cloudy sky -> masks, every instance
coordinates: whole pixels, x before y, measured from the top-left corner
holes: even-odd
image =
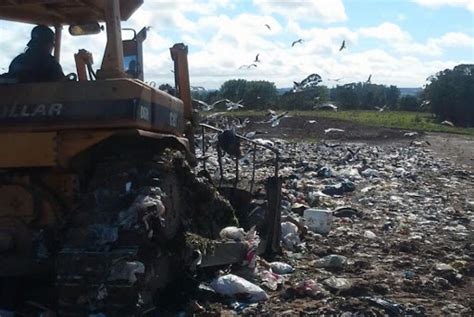
[[[365,81],[372,73],[372,82],[403,87],[421,87],[428,76],[446,68],[451,68],[460,63],[474,63],[474,0],[212,0],[208,1],[186,0],[165,1],[161,0],[147,0],[129,21],[123,23],[123,27],[132,27],[138,30],[145,26],[152,26],[145,44],[145,80],[160,83],[173,83],[172,64],[168,48],[179,41],[189,45],[190,76],[192,85],[218,89],[225,80],[237,78],[272,81],[279,87],[288,87],[312,73],[319,73],[327,86],[336,85],[335,79],[339,79],[339,84],[357,81]],[[31,25],[0,21],[0,72],[5,72],[12,58],[22,51],[28,41]],[[84,37],[73,37],[65,32],[61,62],[66,73],[75,71],[73,55],[80,47],[93,52],[97,68],[100,64],[105,44],[105,33]],[[258,68],[238,69],[240,65],[252,63],[256,54],[260,54]],[[303,39],[302,43],[291,47],[291,43],[298,39]],[[340,45],[344,39],[347,48],[339,52]]]

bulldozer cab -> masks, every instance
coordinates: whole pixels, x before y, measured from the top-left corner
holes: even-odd
[[[148,28],[145,27],[137,33],[134,29],[122,29],[125,31],[129,31],[133,32],[133,38],[127,40],[123,40],[124,70],[125,69],[127,74],[133,78],[144,80],[143,59],[143,43],[146,38]]]
[[[143,83],[144,76],[143,43],[146,37],[146,27],[137,33],[132,29],[132,37],[122,40],[122,34],[131,30],[122,30],[121,22],[126,20],[143,4],[142,0],[97,0],[63,1],[56,0],[24,1],[0,1],[0,19],[36,24],[42,24],[55,28],[55,39],[54,56],[59,61],[61,53],[61,34],[64,26],[69,26],[69,32],[73,35],[91,35],[100,32],[103,28],[98,24],[104,21],[107,40],[101,66],[95,71],[92,67],[92,55],[84,50],[80,50],[75,56],[77,75],[61,82],[19,83],[9,80],[0,83],[0,131],[9,132],[8,136],[0,134],[0,141],[20,140],[25,137],[24,133],[30,133],[25,142],[17,142],[19,148],[11,155],[0,159],[0,168],[47,166],[67,166],[71,159],[92,145],[118,133],[146,135],[151,138],[172,137],[190,152],[192,110],[187,61],[187,47],[181,43],[170,48],[175,70],[176,97]],[[35,143],[53,144],[52,138],[64,136],[84,129],[88,130],[94,140],[86,143],[79,141],[72,151],[59,149],[61,154],[53,160],[55,149],[47,146],[39,159],[26,159],[22,153],[28,153],[32,134],[35,138]]]

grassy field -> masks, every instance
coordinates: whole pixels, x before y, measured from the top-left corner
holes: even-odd
[[[315,111],[291,111],[289,114],[293,116],[301,116],[318,118],[319,117],[351,121],[367,125],[402,129],[418,131],[443,132],[469,135],[474,136],[474,128],[465,128],[445,126],[436,122],[430,113],[403,112],[399,111],[389,111],[383,112],[362,110],[352,111],[324,111],[319,110]],[[239,111],[232,113],[237,116],[256,116],[265,115],[265,111]]]

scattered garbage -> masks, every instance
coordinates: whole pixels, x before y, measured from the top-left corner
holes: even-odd
[[[293,288],[296,296],[300,297],[304,297],[306,296],[311,297],[315,299],[318,299],[323,297],[326,296],[326,292],[324,290],[317,282],[312,279],[308,279],[303,281],[299,283]]]
[[[261,272],[260,271],[259,275],[262,281],[262,285],[273,291],[275,291],[278,287],[278,285],[282,284],[284,280],[282,276],[280,275],[267,270],[265,270]]]
[[[269,300],[254,307],[245,306],[245,312],[253,315],[278,314],[288,311],[292,314],[325,315],[387,315],[391,316],[410,315],[418,316],[456,314],[454,303],[467,315],[472,315],[472,309],[464,299],[473,276],[472,256],[469,230],[474,219],[472,182],[474,175],[469,167],[455,166],[451,160],[438,157],[426,146],[417,146],[402,134],[400,140],[392,143],[322,143],[274,141],[274,147],[281,151],[280,174],[283,180],[281,230],[283,253],[277,256],[278,262],[290,264],[294,271],[283,276],[285,283],[276,285],[268,272],[266,281],[257,276],[255,283],[269,293]],[[332,210],[332,221],[329,232],[325,234],[316,233],[305,215],[306,209]],[[255,173],[256,178],[273,173],[273,168],[259,165]],[[298,306],[303,301],[291,301],[298,297],[311,297],[323,300],[311,301],[312,307]],[[232,180],[235,164],[229,159],[225,176]],[[272,267],[271,262],[262,269],[279,274],[286,274]],[[262,153],[261,159],[270,163],[273,158],[271,153]],[[238,177],[250,179],[251,175],[241,172]],[[208,165],[211,174],[219,169]],[[263,272],[258,264],[255,272]],[[413,136],[421,140],[425,135]]]
[[[324,268],[343,268],[346,264],[348,259],[344,256],[338,255],[329,255],[315,261],[315,267]]]
[[[349,181],[344,181],[336,185],[327,185],[322,191],[324,194],[332,196],[338,195],[342,195],[347,192],[352,192],[355,190],[355,186],[353,182]]]
[[[368,239],[375,239],[377,237],[376,234],[369,230],[365,230],[367,231],[364,231],[364,237]]]
[[[399,316],[403,314],[404,310],[403,306],[401,305],[386,299],[380,298],[366,297],[362,298],[371,304],[372,304],[384,309],[387,314],[391,317],[394,316]]]
[[[209,285],[219,294],[235,298],[243,299],[247,300],[251,302],[256,302],[268,300],[268,296],[265,291],[258,286],[238,276],[231,274],[226,274],[228,275],[221,276],[213,280]]]
[[[306,209],[303,216],[308,227],[308,228],[314,232],[322,234],[327,234],[330,232],[332,223],[332,213],[330,210],[316,209]]]
[[[352,207],[338,207],[332,213],[334,217],[345,217],[349,218],[356,217],[360,217],[362,213],[356,209]]]
[[[347,290],[351,288],[352,287],[352,283],[347,279],[343,278],[338,278],[333,276],[329,278],[324,280],[323,283],[325,285],[331,290],[338,291]]]

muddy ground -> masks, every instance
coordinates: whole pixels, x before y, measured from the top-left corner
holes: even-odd
[[[284,282],[272,291],[257,277],[251,280],[267,292],[269,299],[264,302],[251,304],[229,299],[212,300],[205,296],[191,302],[195,314],[204,316],[217,315],[317,316],[321,315],[368,316],[426,316],[455,315],[474,316],[474,248],[473,244],[474,198],[474,138],[466,136],[419,132],[417,136],[405,137],[406,130],[370,127],[344,121],[320,118],[293,118],[284,118],[276,128],[260,122],[265,118],[254,118],[241,132],[258,131],[254,138],[283,139],[278,145],[284,157],[281,172],[283,179],[283,214],[301,215],[301,209],[294,209],[297,204],[333,210],[347,205],[356,211],[334,217],[332,231],[327,235],[300,233],[302,245],[292,248],[284,247],[282,254],[273,259],[291,264],[296,272],[284,276]],[[320,190],[341,181],[341,175],[346,175],[355,185],[355,190],[330,197],[319,194]],[[316,266],[316,262],[329,255],[345,256],[347,263],[339,268],[321,268]],[[311,291],[301,292],[301,282],[313,280],[316,286]],[[337,288],[329,285],[328,281],[335,278],[348,285]],[[333,171],[332,175],[320,176],[321,167],[326,167]],[[344,132],[324,133],[329,128],[343,129]],[[258,270],[265,270],[265,262],[259,261]],[[359,152],[354,156],[347,154],[348,149]]]

